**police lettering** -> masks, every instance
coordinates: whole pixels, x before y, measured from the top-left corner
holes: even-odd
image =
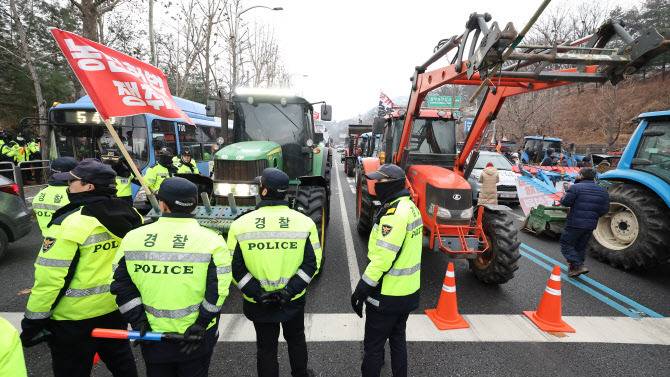
[[[193,274],[193,266],[171,265],[173,266],[164,265],[162,266],[154,264],[134,264],[134,272],[138,272],[140,271],[144,273],[159,274]]]
[[[99,244],[95,245],[93,252],[94,253],[95,253],[101,250],[107,250],[114,249],[118,248],[119,245],[115,240],[110,242],[106,242],[103,244]]]
[[[266,241],[262,242],[250,242],[248,245],[249,251],[256,250],[265,250],[288,249],[297,249],[298,245],[298,241]]]

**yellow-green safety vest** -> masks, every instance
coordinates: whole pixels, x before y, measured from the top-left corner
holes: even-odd
[[[117,175],[115,179],[116,181],[116,196],[120,198],[132,196],[132,180],[135,176],[131,174],[129,177],[122,177]]]
[[[7,377],[26,377],[27,375],[22,346],[17,330],[6,320],[0,316],[0,376]]]
[[[51,219],[54,212],[69,203],[67,192],[68,185],[56,186],[58,185],[49,185],[38,192],[38,194],[33,198],[32,207],[37,219],[38,225],[42,233],[44,234]]]
[[[131,231],[123,239],[117,253],[117,263],[123,256],[129,276],[142,297],[122,305],[119,310],[124,313],[142,304],[153,331],[182,333],[197,319],[200,306],[212,313],[218,313],[229,291],[232,257],[222,236],[211,230],[200,226],[195,218],[161,217],[156,222]],[[207,302],[204,296],[206,287],[207,272],[211,261],[216,266],[218,293],[217,302]],[[215,319],[209,323],[208,328],[215,324]]]
[[[369,238],[368,247],[368,257],[370,261],[362,277],[368,285],[376,287],[381,283],[381,294],[388,296],[406,296],[417,292],[420,287],[420,278],[423,229],[422,219],[419,210],[408,196],[402,196],[381,209],[384,213],[380,218],[379,222],[374,225]],[[368,302],[375,306],[379,306],[378,300],[369,297]]]
[[[177,173],[180,174],[200,174],[198,167],[196,162],[192,160],[191,162],[193,169],[191,171],[191,167],[183,163],[182,163],[180,159],[175,165],[177,168]]]
[[[44,241],[35,263],[35,282],[28,300],[25,317],[29,319],[42,319],[50,317],[55,320],[79,320],[101,316],[117,310],[114,298],[109,291],[112,274],[112,267],[121,239],[110,232],[94,217],[81,214],[82,207],[61,219],[57,219],[46,231]],[[66,283],[66,276],[71,273],[71,279],[62,297],[53,308],[54,303]]]
[[[321,266],[322,250],[315,223],[307,216],[284,205],[265,206],[242,216],[232,223],[228,235],[228,249],[234,251],[239,244],[245,264],[250,274],[259,281],[262,288],[267,291],[273,291],[283,289],[288,283],[290,278],[296,274],[303,260],[305,243],[310,241],[316,257],[317,267],[316,274]],[[243,289],[245,277],[236,282],[238,288]],[[294,300],[304,295],[306,290],[302,290],[291,299]],[[255,303],[254,299],[243,294],[244,299]],[[310,281],[313,276],[308,276],[304,278]]]
[[[149,188],[154,192],[158,191],[163,181],[171,176],[170,171],[165,167],[159,164],[156,164],[146,170],[144,177],[146,181]]]

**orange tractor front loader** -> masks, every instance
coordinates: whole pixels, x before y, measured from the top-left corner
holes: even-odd
[[[405,168],[408,188],[421,213],[430,249],[435,247],[454,258],[465,258],[478,279],[486,283],[501,284],[513,278],[520,257],[516,226],[509,208],[501,205],[486,205],[473,207],[471,187],[467,180],[477,159],[479,145],[488,125],[495,120],[506,98],[516,95],[578,83],[617,83],[647,64],[651,59],[670,50],[670,42],[651,28],[631,36],[618,21],[608,21],[593,34],[574,42],[557,45],[520,45],[521,37],[510,22],[502,31],[496,22],[489,24],[490,14],[474,14],[470,15],[463,34],[440,41],[433,56],[415,69],[408,106],[404,114],[388,118],[383,138],[385,159]],[[485,91],[475,118],[461,151],[456,151],[455,120],[448,114],[431,113],[421,106],[427,94],[445,85],[463,85],[476,86]],[[381,204],[375,200],[374,182],[362,178],[358,188],[358,232],[364,233],[370,229]],[[364,174],[376,170],[380,163],[379,158],[366,158],[361,163]],[[450,65],[428,71],[429,66],[453,51]],[[467,60],[465,53],[469,39]]]

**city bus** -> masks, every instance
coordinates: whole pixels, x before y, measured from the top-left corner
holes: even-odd
[[[156,162],[157,151],[166,146],[176,155],[188,147],[202,175],[210,176],[213,156],[223,142],[220,118],[207,116],[205,105],[178,97],[173,97],[176,103],[194,122],[194,126],[178,120],[167,119],[150,114],[143,114],[119,118],[112,118],[112,123],[125,147],[142,173]],[[75,102],[58,104],[49,109],[48,119],[49,131],[49,159],[65,156],[71,156],[78,160],[85,158],[99,158],[110,151],[120,154],[114,142],[88,96],[84,96]],[[138,187],[133,187],[133,193],[137,191]]]

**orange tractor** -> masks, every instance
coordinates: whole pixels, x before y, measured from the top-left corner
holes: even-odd
[[[524,33],[519,34],[510,22],[502,31],[496,22],[490,23],[491,15],[474,13],[469,17],[463,34],[440,41],[430,59],[415,69],[407,110],[387,116],[382,142],[385,162],[392,162],[404,168],[410,193],[421,213],[430,249],[436,248],[452,257],[468,259],[471,269],[479,280],[486,283],[501,284],[513,278],[520,256],[517,232],[510,209],[501,205],[486,205],[473,207],[471,187],[467,179],[477,159],[479,146],[488,125],[495,120],[506,98],[516,95],[578,83],[617,83],[647,64],[650,60],[670,49],[670,42],[652,28],[643,31],[635,38],[625,30],[621,22],[609,21],[591,35],[573,42],[550,46],[520,44]],[[422,109],[421,104],[430,92],[445,85],[470,85],[485,90],[475,119],[460,151],[456,149],[455,121],[450,112]],[[361,234],[369,232],[381,203],[375,199],[374,182],[361,178],[358,183],[357,198],[358,229]],[[365,158],[360,162],[364,174],[374,171],[380,164],[380,158]],[[451,64],[441,68],[428,70],[431,65],[452,51]]]

